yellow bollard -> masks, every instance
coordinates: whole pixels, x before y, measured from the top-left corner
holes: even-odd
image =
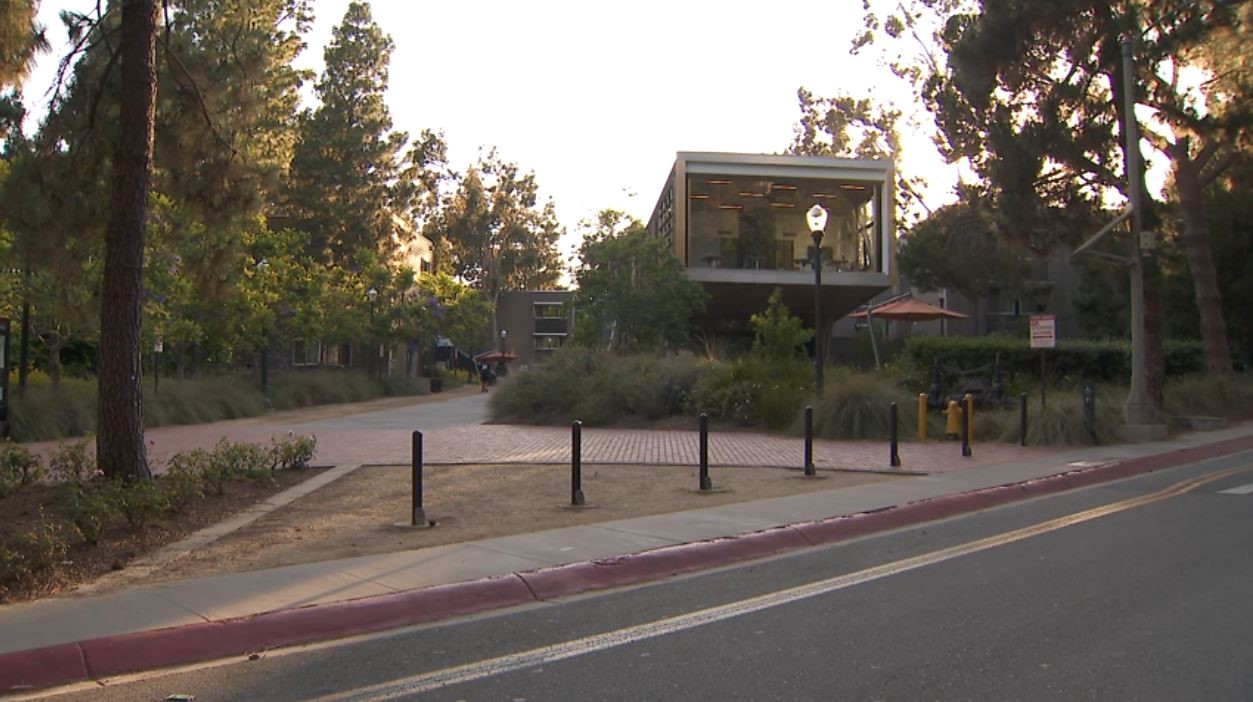
[[[927,401],[928,395],[925,393],[920,393],[918,399],[918,437],[920,441],[925,441],[927,437]]]
[[[963,397],[966,410],[965,415],[966,416],[968,444],[973,444],[974,438],[974,400],[973,395],[968,393]]]
[[[946,416],[946,438],[953,439],[960,438],[961,425],[960,424],[962,412],[956,400],[950,400],[947,409],[943,412]]]

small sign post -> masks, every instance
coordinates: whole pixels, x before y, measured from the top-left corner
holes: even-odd
[[[1029,319],[1029,332],[1030,348],[1039,348],[1041,353],[1041,384],[1040,388],[1041,406],[1045,407],[1046,397],[1046,350],[1056,347],[1056,327],[1054,315],[1032,315]]]

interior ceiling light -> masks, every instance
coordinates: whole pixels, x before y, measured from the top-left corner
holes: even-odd
[[[831,198],[838,197],[833,193],[814,193],[812,197],[820,199],[827,198]]]
[[[708,199],[711,197],[707,194],[690,194],[689,199],[699,200]]]
[[[735,210],[742,209],[744,205],[736,204],[720,204],[719,207],[721,209],[733,209]]]
[[[737,193],[743,197],[764,197],[763,193],[759,193],[750,191],[744,191]]]
[[[839,187],[842,189],[847,190],[863,191],[867,188],[863,185],[845,184],[841,184]]]
[[[729,179],[707,179],[705,182],[712,185],[724,185],[731,184],[732,181]]]
[[[776,190],[796,191],[798,187],[794,185],[786,184],[774,183],[772,187]]]
[[[772,202],[770,203],[772,207],[781,208],[795,208],[795,203]]]

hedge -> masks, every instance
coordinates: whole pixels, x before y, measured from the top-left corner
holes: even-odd
[[[998,352],[1006,380],[1015,376],[1038,376],[1040,365],[1040,349],[1030,349],[1028,340],[1019,336],[991,335],[984,337],[957,337],[915,336],[905,340],[904,357],[911,366],[915,382],[929,382],[932,364],[938,362],[945,384],[953,383],[961,371],[981,370],[981,374],[989,377]],[[1102,382],[1125,383],[1131,374],[1131,347],[1128,341],[1060,340],[1056,348],[1047,351],[1047,362],[1050,376],[1061,382]],[[1198,373],[1204,370],[1203,350],[1199,341],[1167,340],[1163,345],[1166,375],[1171,376]]]

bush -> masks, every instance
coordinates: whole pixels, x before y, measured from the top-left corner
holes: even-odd
[[[1165,386],[1165,409],[1170,414],[1178,416],[1215,416],[1236,419],[1248,417],[1253,411],[1253,377],[1248,374],[1231,374],[1227,375],[1196,375],[1169,379]]]
[[[235,374],[193,379],[162,379],[159,393],[153,393],[145,386],[144,421],[147,427],[208,422],[263,415],[266,410],[265,401],[255,380],[249,375]],[[19,441],[35,441],[84,436],[96,430],[96,384],[93,380],[65,379],[57,390],[45,382],[29,383],[24,397],[15,397],[10,415],[12,436]],[[342,370],[291,371],[277,376],[269,383],[273,409],[295,409],[314,405],[361,401],[383,396],[402,396],[424,394],[427,390],[425,380],[403,377],[390,377],[375,382],[361,372]]]
[[[93,546],[97,544],[102,533],[109,525],[117,511],[111,491],[95,488],[80,484],[75,484],[68,487],[62,498],[60,509],[62,515],[77,531],[81,539],[88,544]]]
[[[289,433],[285,439],[272,439],[268,452],[271,470],[299,469],[306,468],[315,455],[317,442],[316,437],[312,435],[306,436]]]
[[[1029,398],[1027,443],[1032,446],[1077,446],[1090,445],[1094,442],[1084,425],[1082,391],[1054,389],[1047,396],[1046,406],[1041,407],[1037,398]],[[974,441],[1019,442],[1020,422],[1019,409],[975,410]],[[1096,439],[1101,443],[1117,442],[1117,428],[1122,422],[1122,404],[1127,390],[1118,386],[1098,385],[1096,400]]]
[[[0,533],[0,590],[6,589],[10,586],[24,582],[34,574],[47,569],[60,562],[68,551],[69,545],[64,536],[64,529],[60,523],[41,515],[40,523],[28,531]]]
[[[493,419],[528,424],[562,424],[578,419],[591,426],[632,419],[651,420],[681,412],[699,371],[695,360],[644,355],[618,355],[576,347],[566,347],[540,366],[507,376],[488,400]]]
[[[814,434],[818,437],[830,439],[888,439],[890,432],[890,406],[892,402],[898,403],[898,410],[912,406],[909,395],[900,389],[895,378],[890,374],[878,373],[858,373],[838,369],[828,377],[824,386],[823,398],[814,409]],[[906,423],[901,421],[898,430],[902,436],[910,434],[900,428]],[[916,397],[912,402],[916,407]]]
[[[88,449],[92,438],[89,436],[80,440],[61,444],[51,453],[48,459],[49,470],[53,478],[60,482],[81,484],[91,479],[98,472],[94,454]]]
[[[99,488],[109,496],[133,531],[143,529],[148,522],[163,515],[170,510],[169,496],[156,481],[145,481],[129,482],[117,480],[110,480]]]
[[[0,446],[0,498],[7,496],[42,479],[46,474],[41,460],[23,447],[15,444],[10,441],[5,441]]]
[[[1040,350],[1030,348],[1025,337],[995,334],[984,337],[960,337],[914,336],[906,340],[904,352],[914,384],[925,388],[930,382],[932,364],[938,362],[945,388],[952,388],[958,381],[957,371],[986,367],[989,377],[998,352],[1007,378],[1033,379],[1038,382],[1040,363]],[[1060,340],[1057,348],[1048,351],[1048,373],[1062,385],[1085,382],[1121,383],[1130,377],[1131,354],[1129,341]],[[1203,368],[1203,354],[1199,342],[1167,340],[1163,345],[1167,377],[1198,372]]]
[[[768,361],[759,357],[749,357],[727,364],[705,364],[704,370],[691,391],[687,409],[694,413],[706,413],[712,418],[748,425],[761,424],[771,429],[785,429],[793,424],[807,394],[812,387],[809,365],[802,361]]]

